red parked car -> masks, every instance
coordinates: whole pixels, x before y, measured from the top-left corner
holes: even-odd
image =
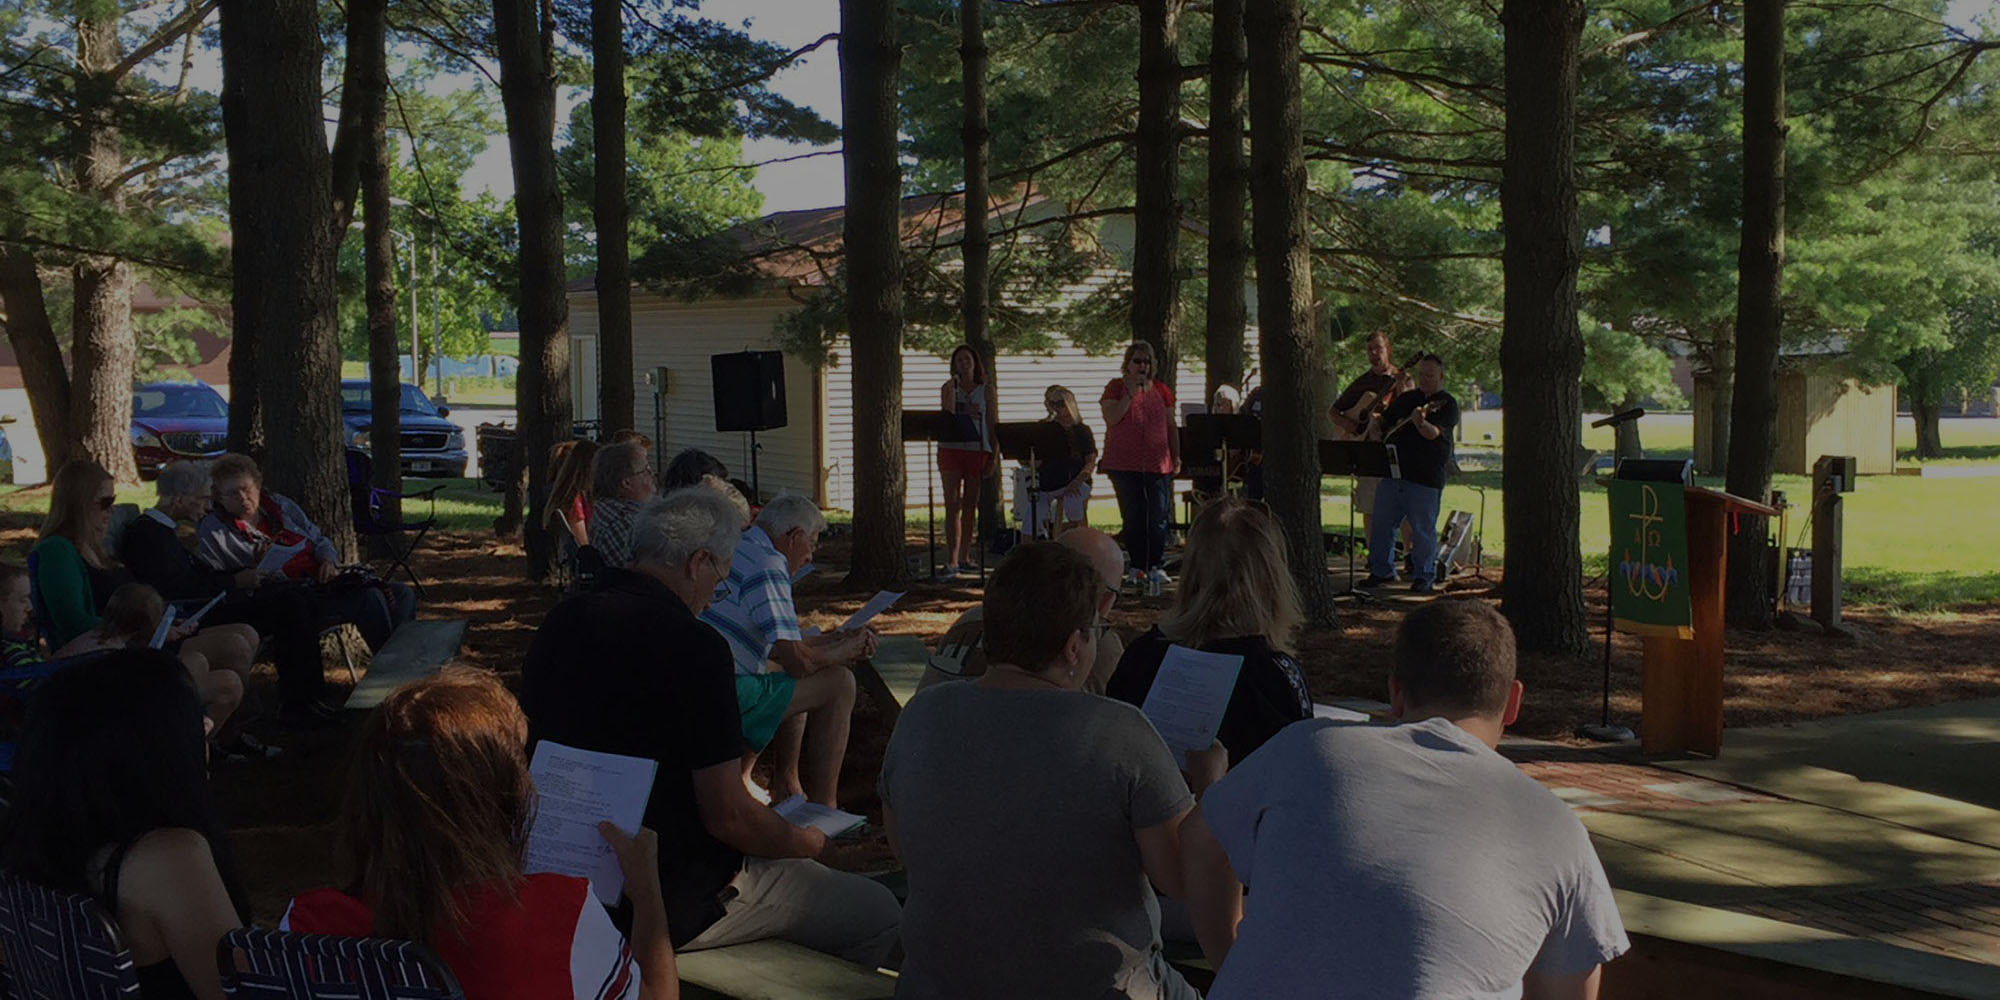
[[[226,401],[211,386],[200,382],[154,382],[135,388],[131,439],[141,477],[152,479],[162,467],[172,461],[213,459],[226,451],[228,412]]]

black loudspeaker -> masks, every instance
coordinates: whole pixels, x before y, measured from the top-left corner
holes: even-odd
[[[788,423],[782,353],[776,350],[711,355],[712,382],[717,432],[762,431],[785,427]]]

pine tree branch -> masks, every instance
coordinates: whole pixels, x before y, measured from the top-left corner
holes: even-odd
[[[199,30],[201,24],[219,5],[220,0],[190,0],[188,8],[179,16],[171,20],[152,36],[137,46],[112,68],[109,75],[114,80],[123,78],[162,50],[180,39],[186,33]]]

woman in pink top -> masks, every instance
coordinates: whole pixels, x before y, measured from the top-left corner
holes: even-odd
[[[1151,344],[1136,341],[1126,349],[1120,377],[1108,383],[1099,401],[1107,427],[1100,465],[1111,479],[1120,508],[1124,541],[1134,582],[1156,594],[1168,581],[1162,563],[1171,516],[1172,476],[1180,470],[1179,442],[1175,420],[1175,398],[1171,388],[1155,379],[1157,359]]]

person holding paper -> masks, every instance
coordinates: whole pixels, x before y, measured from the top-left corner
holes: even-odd
[[[648,828],[626,833],[605,822],[599,832],[614,848],[623,869],[632,930],[629,947],[585,878],[553,873],[523,874],[526,845],[537,797],[526,754],[527,723],[517,703],[495,676],[485,671],[449,667],[434,677],[399,688],[368,716],[350,765],[334,841],[343,867],[355,880],[346,888],[309,890],[291,901],[280,928],[297,932],[410,939],[433,948],[459,981],[467,1000],[531,997],[553,1000],[675,1000],[679,995],[677,970],[658,876],[656,835]]]
[[[1304,673],[1291,654],[1301,614],[1279,527],[1263,505],[1228,497],[1205,506],[1190,527],[1180,582],[1170,609],[1157,626],[1132,642],[1105,689],[1108,696],[1136,705],[1144,705],[1171,646],[1243,657],[1217,737],[1229,752],[1232,764],[1244,759],[1289,724],[1312,717],[1313,704]]]
[[[129,525],[119,543],[119,555],[136,579],[155,588],[165,600],[191,612],[222,598],[197,620],[212,624],[244,623],[273,641],[273,661],[277,670],[282,722],[292,728],[318,727],[337,723],[338,709],[324,701],[325,686],[319,639],[320,612],[311,588],[295,586],[261,586],[261,575],[253,568],[230,572],[210,568],[200,563],[179,536],[179,525],[199,522],[210,504],[210,476],[206,467],[190,461],[166,464],[156,479],[157,503]]]
[[[1317,720],[1289,727],[1211,788],[1186,828],[1185,885],[1204,953],[1219,970],[1209,1000],[1323,995],[1331,982],[1352,996],[1595,998],[1600,967],[1629,948],[1610,887],[1585,829],[1565,803],[1494,750],[1520,709],[1524,689],[1515,676],[1515,638],[1506,620],[1485,601],[1434,602],[1409,613],[1397,631],[1389,689],[1399,726],[1385,727]]]
[[[728,640],[737,676],[735,682],[744,735],[749,747],[741,765],[746,783],[759,753],[775,744],[773,799],[799,794],[826,807],[837,808],[838,777],[846,750],[857,686],[849,665],[875,652],[876,635],[865,628],[807,637],[801,631],[792,594],[792,577],[809,564],[826,521],[813,501],[796,494],[781,494],[765,505],[737,543],[725,587],[700,618]]]
[[[1185,777],[1150,722],[1134,707],[1080,692],[1104,625],[1097,612],[1104,580],[1084,556],[1056,543],[1034,542],[1014,547],[995,573],[984,594],[988,671],[975,682],[937,685],[919,694],[901,714],[883,762],[880,787],[888,836],[908,872],[909,892],[903,934],[905,953],[897,994],[901,1000],[1055,997],[1191,1000],[1200,996],[1163,957],[1153,886],[1180,891],[1180,831],[1198,792],[1221,774],[1225,756],[1218,746],[1193,753]]]
[[[127,583],[113,592],[98,626],[54,651],[56,660],[79,658],[95,652],[148,646],[163,623],[166,607],[159,594],[145,584]],[[218,733],[230,734],[221,740],[225,757],[236,758],[233,745],[234,730],[229,724],[244,699],[243,679],[228,669],[212,669],[205,655],[181,643],[177,654],[201,698],[205,715]],[[177,642],[190,636],[192,630],[178,629],[168,632],[166,637]]]
[[[286,582],[311,587],[321,624],[354,623],[372,651],[380,649],[397,627],[416,616],[418,602],[411,587],[393,581],[367,580],[348,585],[334,585],[340,576],[339,551],[297,504],[283,496],[263,491],[261,469],[247,456],[229,453],[211,465],[212,508],[196,526],[199,557],[209,568],[233,574],[254,568],[259,579],[271,585]]]
[[[827,847],[824,833],[791,824],[750,796],[741,774],[745,744],[729,643],[697,617],[728,578],[739,535],[737,505],[714,490],[696,485],[641,506],[633,523],[633,561],[628,569],[607,569],[596,589],[567,599],[548,612],[523,664],[521,690],[533,741],[549,740],[577,749],[651,759],[658,764],[644,816],[645,825],[658,831],[660,882],[675,946],[684,951],[776,937],[873,967],[887,957],[897,937],[901,909],[889,889],[865,877],[834,871],[812,860]]]

